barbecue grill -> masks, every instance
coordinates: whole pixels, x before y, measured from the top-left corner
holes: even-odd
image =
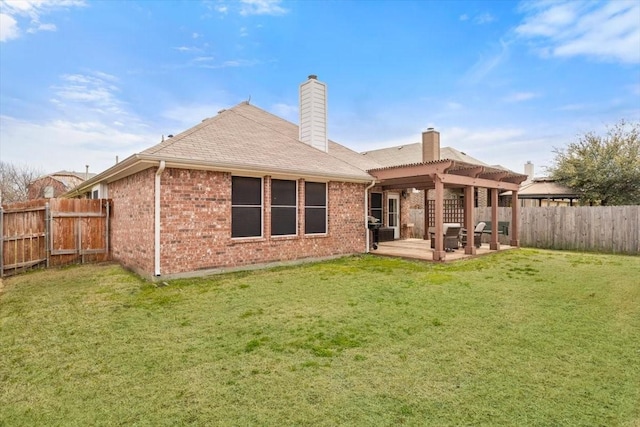
[[[368,216],[368,229],[371,230],[373,239],[373,244],[372,246],[375,251],[378,247],[379,237],[379,230],[382,225],[382,224],[379,219],[372,216]]]

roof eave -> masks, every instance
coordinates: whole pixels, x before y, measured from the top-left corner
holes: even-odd
[[[154,166],[161,161],[165,161],[166,167],[172,168],[216,171],[260,176],[275,175],[283,177],[301,178],[324,181],[336,180],[344,182],[363,183],[369,183],[376,178],[368,174],[363,174],[317,173],[317,172],[273,167],[267,168],[249,165],[220,162],[210,162],[138,153],[133,155],[83,183],[72,190],[64,194],[63,197],[75,197],[85,193],[97,184],[105,182],[109,183]]]

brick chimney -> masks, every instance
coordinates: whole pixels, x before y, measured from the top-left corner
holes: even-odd
[[[325,84],[317,80],[317,75],[310,75],[307,81],[300,85],[300,108],[299,112],[300,116],[299,135],[300,141],[325,152],[328,152],[327,130],[327,89]]]
[[[434,130],[434,128],[429,128],[424,132],[422,134],[422,162],[430,162],[436,160],[440,160],[440,133]]]

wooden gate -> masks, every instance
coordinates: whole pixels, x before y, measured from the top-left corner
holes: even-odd
[[[0,277],[17,273],[33,267],[52,266],[78,263],[106,261],[109,257],[109,239],[110,201],[105,199],[42,199],[33,201],[16,203],[0,207],[0,235],[2,239],[0,246]]]

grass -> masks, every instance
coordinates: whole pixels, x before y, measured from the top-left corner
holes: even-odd
[[[168,282],[168,286],[156,287],[112,265],[77,267],[31,273],[5,280],[0,300],[0,426],[66,425],[213,425],[236,426],[259,425],[369,426],[414,425],[639,426],[640,418],[640,257],[571,253],[522,249],[451,264],[434,264],[365,256],[301,266]]]

